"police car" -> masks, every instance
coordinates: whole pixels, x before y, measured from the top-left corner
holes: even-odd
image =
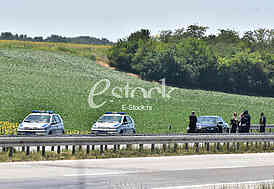
[[[107,112],[101,116],[93,125],[91,129],[91,133],[96,134],[119,134],[132,133],[136,133],[135,125],[134,124],[134,120],[128,115],[124,112]]]
[[[17,132],[18,135],[23,135],[32,134],[43,135],[60,134],[64,134],[64,126],[63,121],[60,115],[56,114],[52,111],[47,111],[33,110],[19,125]]]

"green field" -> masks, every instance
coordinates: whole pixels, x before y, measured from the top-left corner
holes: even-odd
[[[4,42],[0,42],[0,121],[4,121],[17,122],[22,119],[33,109],[53,110],[61,114],[64,120],[66,129],[71,129],[88,130],[96,119],[102,114],[107,111],[122,111],[122,105],[129,106],[129,105],[142,106],[151,106],[152,110],[143,111],[139,110],[131,111],[126,111],[135,119],[137,132],[144,133],[163,133],[168,132],[168,126],[172,124],[172,132],[185,132],[188,122],[188,116],[192,110],[196,111],[198,115],[220,115],[228,122],[232,116],[232,111],[241,112],[248,109],[252,117],[252,123],[258,123],[259,115],[264,110],[268,123],[274,123],[274,98],[255,97],[227,94],[223,93],[197,90],[179,89],[176,88],[171,94],[171,98],[164,98],[153,90],[152,97],[146,100],[140,92],[133,98],[125,98],[125,91],[122,91],[123,98],[117,98],[112,95],[111,89],[117,86],[123,88],[128,84],[131,88],[141,87],[148,90],[154,87],[162,87],[156,82],[150,82],[144,81],[130,75],[98,65],[94,59],[89,57],[89,53],[100,59],[104,59],[105,48],[99,47],[90,48],[84,50],[80,48],[77,49],[64,47],[67,51],[61,48],[41,48],[41,44],[36,46],[17,46],[12,43],[8,45]],[[97,105],[106,100],[106,104],[103,107],[95,109],[89,107],[88,100],[90,90],[100,79],[108,79],[111,83],[110,88],[105,93],[94,98]],[[166,87],[167,93],[171,87]],[[82,50],[86,52],[81,54]]]

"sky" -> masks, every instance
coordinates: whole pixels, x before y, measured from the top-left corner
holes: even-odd
[[[274,29],[274,0],[134,0],[67,0],[7,0],[2,0],[0,7],[0,32],[9,32],[21,34],[26,34],[31,37],[36,36],[41,36],[45,37],[54,34],[70,37],[80,36],[84,35],[100,38],[104,37],[112,41],[128,36],[131,33],[143,28],[150,30],[152,34],[156,34],[163,30],[173,30],[195,24],[209,27],[208,33],[215,33],[220,29],[232,29],[241,33],[251,30],[262,28]]]

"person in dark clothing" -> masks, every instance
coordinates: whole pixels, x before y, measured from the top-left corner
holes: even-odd
[[[195,133],[196,130],[197,116],[196,117],[194,110],[191,115],[189,117],[189,131],[187,132],[191,133]]]
[[[260,132],[263,133],[265,132],[266,121],[266,117],[265,117],[263,112],[262,111],[259,122],[260,126]]]
[[[244,111],[241,115],[239,127],[239,132],[242,133],[249,133],[251,120],[250,114],[249,116],[247,109],[246,111]]]
[[[231,133],[236,133],[238,126],[238,124],[237,113],[235,112],[234,111],[232,119],[230,120],[231,128]]]
[[[247,110],[246,109],[244,116],[245,114],[245,116],[247,120],[246,127],[247,125],[246,129],[246,133],[249,133],[250,129],[251,121],[251,116],[249,115]]]
[[[246,119],[244,117],[244,112],[242,112],[239,117],[239,121],[240,119],[239,124],[239,133],[243,133],[244,132],[244,128],[246,124]]]

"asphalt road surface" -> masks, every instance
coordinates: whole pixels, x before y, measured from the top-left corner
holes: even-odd
[[[21,188],[28,189],[84,189],[88,188],[93,189],[161,189],[210,188],[227,184],[233,185],[244,184],[253,184],[267,182],[271,182],[274,177],[274,153],[265,153],[263,154],[246,154],[224,155],[201,155],[173,157],[132,158],[110,159],[79,160],[69,161],[26,162],[14,163],[0,163],[0,189],[17,189]]]

